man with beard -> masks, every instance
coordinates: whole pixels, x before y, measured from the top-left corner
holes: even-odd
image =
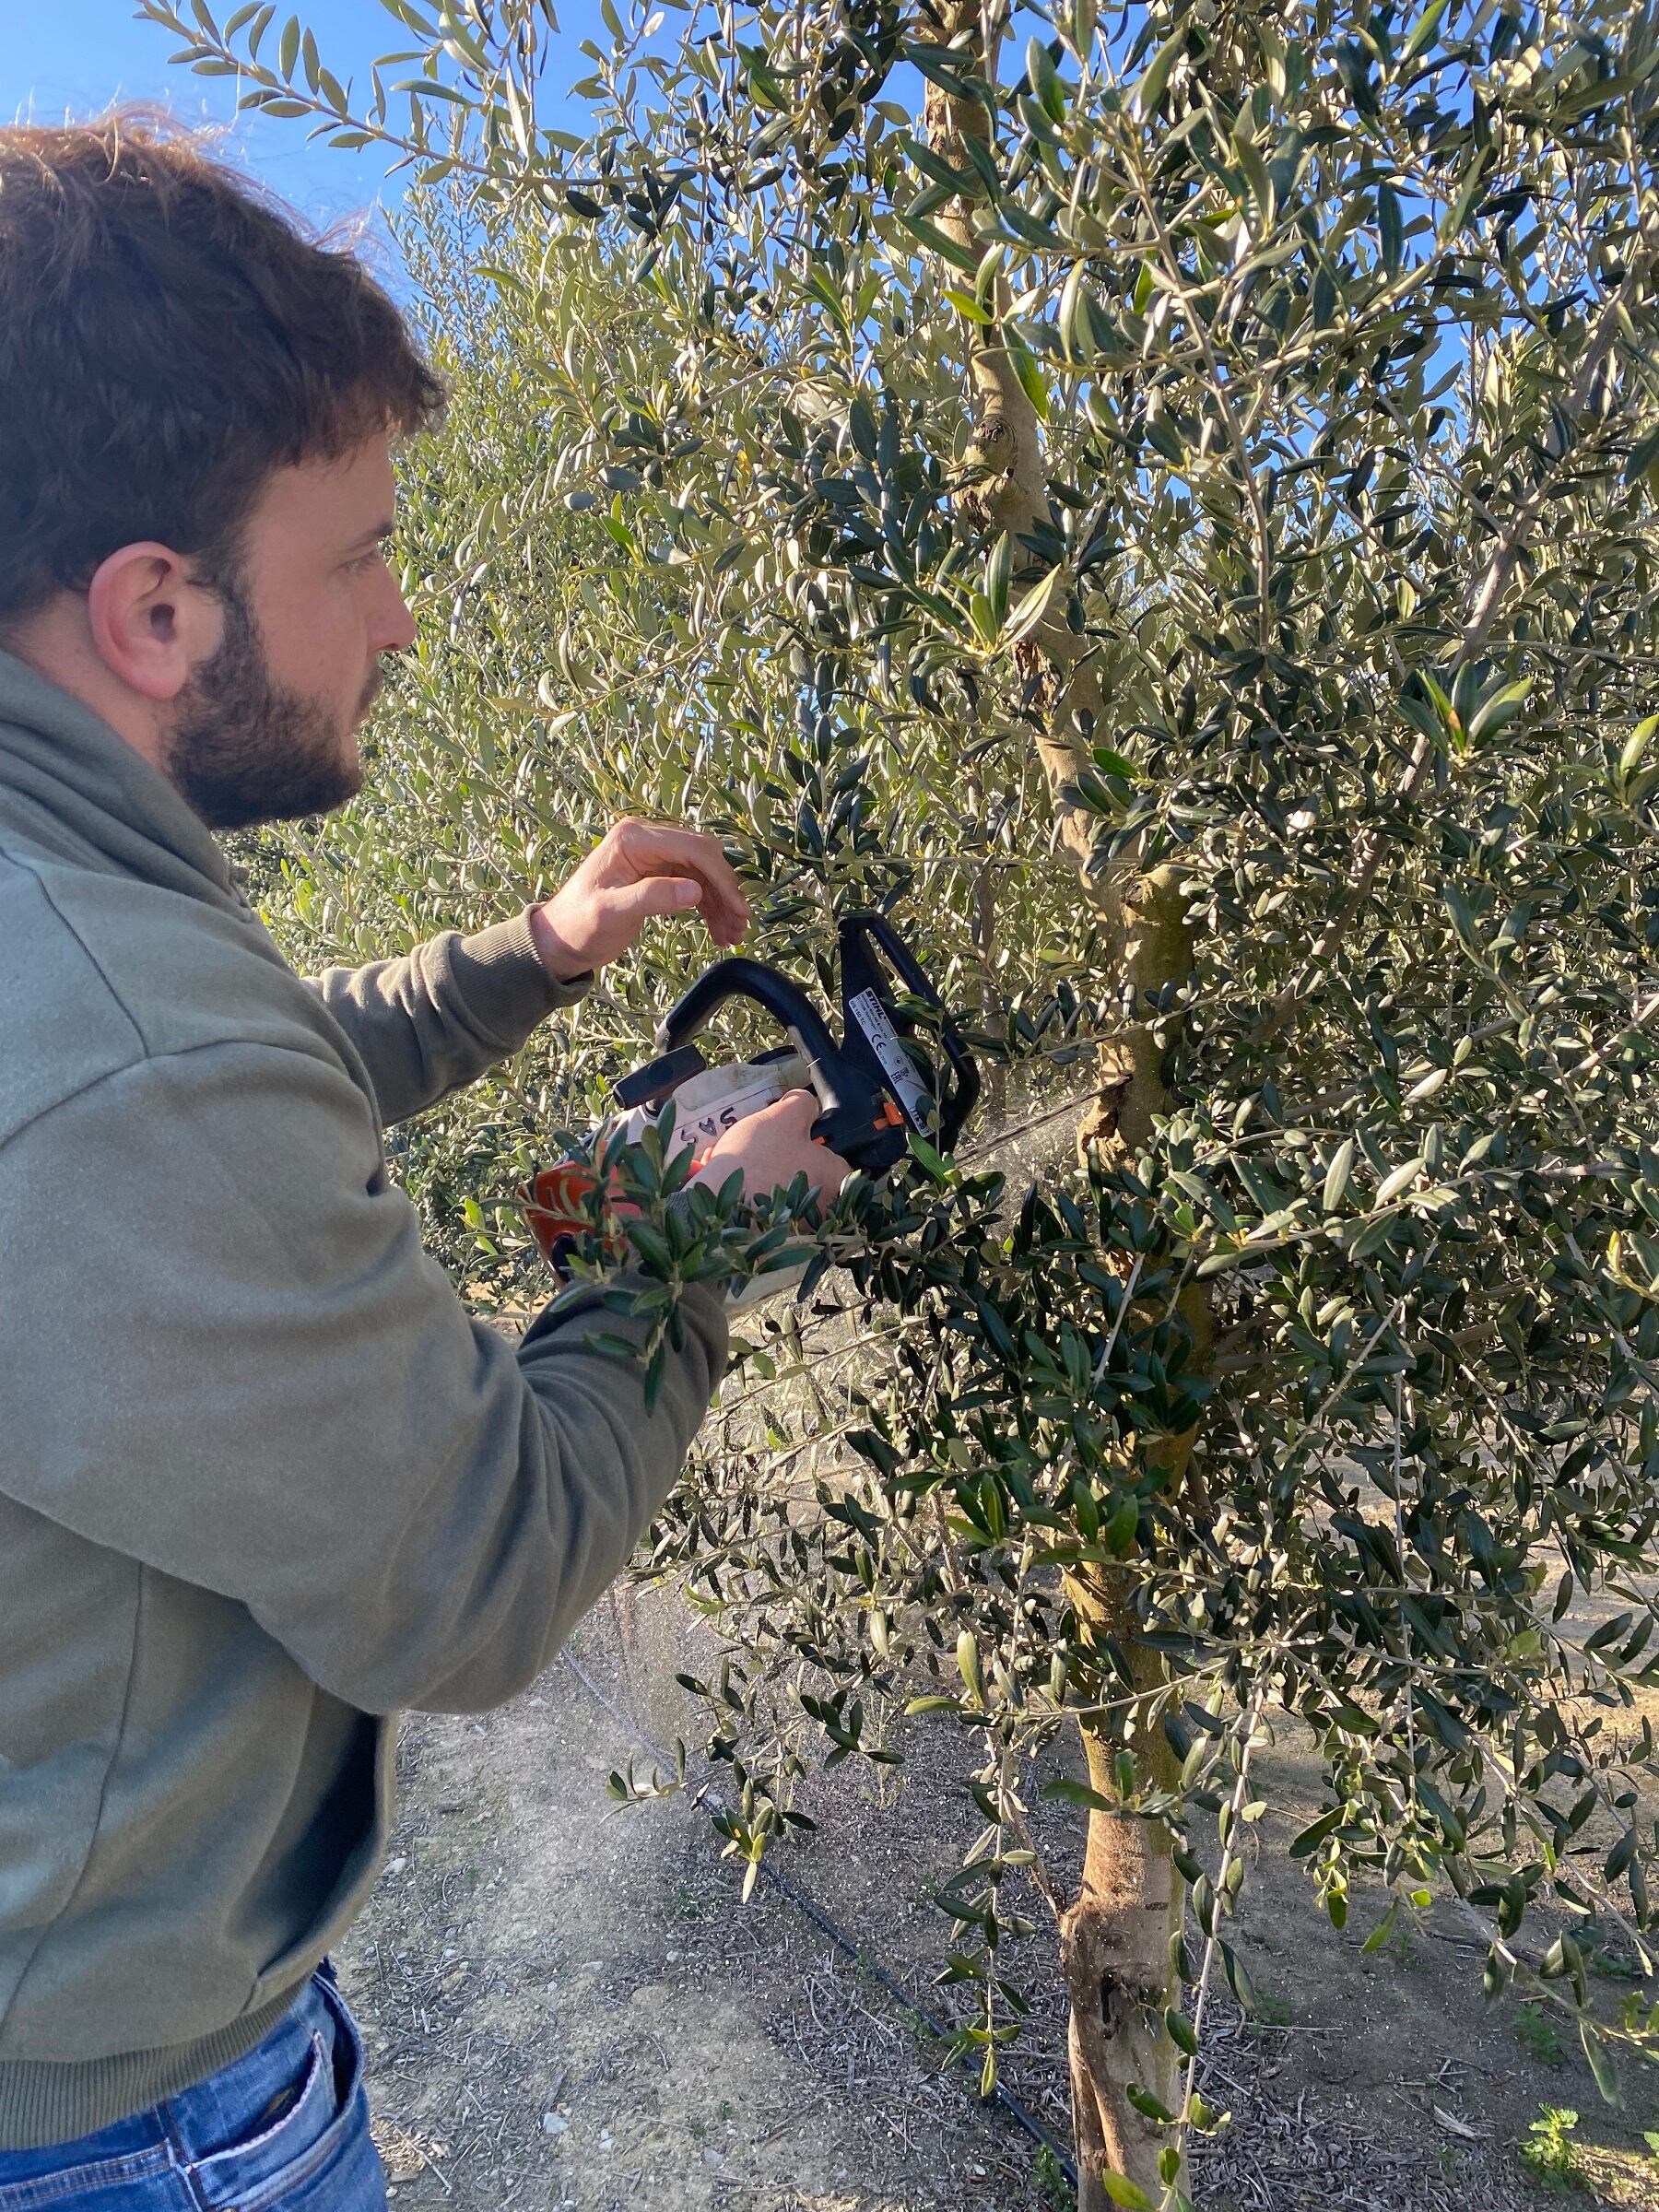
[[[249,909],[210,831],[326,810],[359,788],[358,724],[414,625],[383,555],[394,517],[393,441],[430,419],[443,395],[390,302],[350,255],[321,249],[189,139],[119,122],[0,137],[0,2212],[41,2206],[353,2212],[383,2203],[354,2029],[324,1957],[373,1884],[391,1818],[394,1717],[400,1709],[484,1710],[528,1684],[625,1559],[674,1479],[724,1364],[726,1329],[716,1293],[693,1287],[654,1410],[640,1370],[593,1348],[591,1309],[542,1316],[516,1347],[465,1315],[386,1172],[381,1135],[512,1053],[657,916],[696,908],[717,943],[741,936],[747,908],[717,842],[673,825],[619,823],[551,898],[475,935],[444,934],[406,958],[300,981]],[[845,1165],[809,1140],[816,1101],[799,1093],[723,1138],[704,1175],[834,1187]]]

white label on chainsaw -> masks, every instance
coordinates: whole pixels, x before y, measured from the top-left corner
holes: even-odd
[[[931,1129],[933,1101],[904,1051],[899,1036],[877,995],[868,989],[857,994],[850,1003],[848,1010],[865,1033],[913,1128],[924,1134]]]
[[[807,1080],[805,1063],[794,1054],[767,1063],[729,1065],[702,1071],[683,1084],[671,1100],[675,1112],[675,1151],[689,1142],[700,1154],[735,1124],[772,1103],[789,1089],[804,1087]],[[635,1109],[621,1124],[626,1138],[636,1142],[650,1122],[662,1118],[664,1107]]]

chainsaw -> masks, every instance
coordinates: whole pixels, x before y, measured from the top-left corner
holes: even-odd
[[[799,983],[774,967],[742,955],[719,960],[694,982],[657,1027],[653,1058],[614,1086],[617,1111],[597,1132],[592,1158],[567,1159],[539,1172],[518,1194],[539,1248],[559,1276],[594,1222],[593,1194],[606,1175],[606,1253],[620,1259],[628,1248],[614,1225],[631,1209],[618,1194],[618,1179],[605,1159],[672,1115],[675,1147],[692,1147],[694,1173],[724,1132],[795,1089],[815,1091],[821,1108],[811,1135],[867,1176],[880,1177],[908,1154],[912,1136],[947,1152],[953,1148],[980,1093],[978,1067],[941,998],[892,925],[879,914],[859,913],[843,918],[837,932],[841,1002],[841,1039]],[[696,1041],[722,1008],[736,999],[758,1006],[790,1041],[747,1062],[712,1065]],[[738,1303],[788,1286],[770,1273],[741,1295]],[[893,988],[896,981],[912,1004],[904,1006]]]

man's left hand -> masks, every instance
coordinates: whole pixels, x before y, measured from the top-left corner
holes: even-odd
[[[650,917],[698,910],[716,945],[728,947],[741,941],[750,919],[747,899],[716,838],[677,827],[627,817],[612,828],[553,898],[529,910],[532,935],[544,964],[555,980],[567,981],[605,965],[632,947]]]

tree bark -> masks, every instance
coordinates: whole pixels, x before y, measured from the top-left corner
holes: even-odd
[[[1173,1866],[1168,1830],[1130,1813],[1114,1814],[1091,1812],[1082,1877],[1077,1896],[1061,1925],[1061,1959],[1070,2007],[1068,2046],[1080,2212],[1108,2212],[1102,2171],[1124,2173],[1156,2198],[1161,2187],[1157,2169],[1162,2130],[1131,2104],[1125,2091],[1134,2086],[1176,2112],[1182,2102],[1181,2055],[1162,2023],[1165,2007],[1180,2001],[1171,1949],[1182,1940],[1185,1888]],[[1118,1798],[1113,1753],[1138,1730],[1087,1726],[1082,1731],[1091,1788],[1103,1798]],[[1126,1578],[1095,1575],[1070,1586],[1080,1622],[1125,1613]],[[1169,1782],[1171,1759],[1160,1733],[1131,1744],[1154,1780]],[[1118,1621],[1116,1638],[1133,1660],[1146,1651],[1134,1642],[1132,1618]]]
[[[1162,2130],[1128,2100],[1130,2087],[1147,2092],[1173,2114],[1182,2106],[1182,2058],[1163,2022],[1163,2012],[1182,2001],[1178,1959],[1184,1924],[1185,1888],[1173,1865],[1171,1834],[1164,1826],[1129,1813],[1090,1812],[1082,1882],[1062,1926],[1062,1959],[1071,2009],[1069,2048],[1080,2212],[1109,2212],[1101,2171],[1122,2172],[1157,2199]],[[1140,1639],[1135,1594],[1140,1574],[1132,1563],[1092,1566],[1066,1577],[1066,1590],[1082,1634],[1125,1654],[1139,1700],[1081,1727],[1091,1790],[1111,1801],[1121,1801],[1114,1759],[1119,1749],[1135,1755],[1140,1786],[1175,1784],[1176,1761],[1151,1708],[1163,1677],[1161,1661]],[[1079,1130],[1079,1147],[1097,1148],[1108,1166],[1134,1155],[1168,1103],[1160,1053],[1150,1023],[1141,1019],[1102,1052],[1102,1090]],[[1191,971],[1192,947],[1180,871],[1164,868],[1134,878],[1121,888],[1121,975],[1137,1007]],[[1201,1503],[1192,1464],[1194,1431],[1166,1442],[1153,1456],[1167,1489]],[[1180,1304],[1202,1359],[1214,1334],[1203,1295],[1190,1286]]]
[[[1162,2132],[1129,2101],[1128,2088],[1143,2089],[1174,2113],[1182,2104],[1180,2053],[1163,2024],[1164,2008],[1180,2001],[1174,1959],[1182,1938],[1185,1900],[1166,1828],[1132,1813],[1091,1812],[1080,1888],[1062,1922],[1062,1964],[1071,2007],[1069,2043],[1080,2212],[1110,2212],[1102,2172],[1122,2172],[1157,2199]],[[1018,648],[1041,706],[1036,745],[1054,798],[1061,846],[1106,929],[1110,971],[1122,981],[1132,1015],[1123,1033],[1100,1050],[1100,1097],[1079,1128],[1079,1150],[1098,1149],[1107,1163],[1134,1155],[1167,1106],[1161,1051],[1147,1014],[1159,991],[1189,974],[1193,954],[1179,870],[1147,869],[1131,854],[1101,871],[1094,866],[1095,821],[1065,794],[1100,737],[1104,704],[1098,669],[1058,604]],[[972,436],[956,501],[966,521],[988,532],[1006,531],[1016,547],[1050,515],[1041,425],[999,331],[1007,299],[999,279],[992,324],[967,325],[965,345]],[[1065,1583],[1082,1635],[1124,1652],[1141,1698],[1081,1729],[1092,1790],[1118,1802],[1115,1753],[1134,1751],[1142,1785],[1172,1781],[1171,1751],[1148,1708],[1163,1675],[1159,1658],[1140,1641],[1134,1598],[1140,1574],[1133,1564],[1080,1569]],[[958,49],[965,70],[992,76],[1000,29],[996,0],[947,0],[940,35]],[[967,168],[963,138],[992,142],[986,110],[930,86],[924,116],[930,143],[958,168]],[[1192,1436],[1171,1441],[1159,1456],[1168,1488],[1189,1486]],[[934,218],[953,241],[976,250],[971,208],[959,200]],[[1211,1333],[1203,1298],[1192,1292],[1181,1305],[1204,1350]]]

